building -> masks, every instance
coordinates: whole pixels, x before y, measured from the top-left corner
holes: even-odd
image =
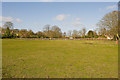
[[[108,40],[112,40],[113,38],[113,37],[109,35],[105,35],[105,36]]]

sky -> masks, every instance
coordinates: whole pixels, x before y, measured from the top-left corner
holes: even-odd
[[[2,5],[2,16],[0,16],[1,17],[3,22],[10,21],[14,23],[14,28],[17,29],[24,29],[31,30],[35,31],[33,32],[42,31],[44,26],[48,24],[52,26],[56,25],[57,26],[61,28],[62,32],[67,32],[70,30],[80,30],[85,27],[88,30],[94,30],[99,27],[96,26],[96,25],[103,17],[106,14],[112,11],[117,10],[117,2],[3,2]]]
[[[2,0],[2,2],[29,2],[27,1],[32,2],[119,2],[119,0]]]

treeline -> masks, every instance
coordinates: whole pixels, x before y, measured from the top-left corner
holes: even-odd
[[[44,31],[39,31],[36,33],[35,33],[31,30],[24,29],[18,30],[20,29],[14,29],[10,28],[14,25],[13,24],[12,22],[7,22],[3,25],[2,30],[2,38],[61,38],[62,37],[62,33],[60,28],[57,26],[52,26],[51,29],[49,25],[47,25],[45,26],[43,30]],[[10,25],[11,24],[13,25]]]
[[[111,39],[118,40],[120,35],[120,27],[118,25],[118,11],[113,11],[107,14],[97,23],[98,29],[97,31],[93,31],[91,30],[87,32],[86,28],[84,28],[80,30],[71,30],[73,31],[69,30],[66,34],[66,32],[62,32],[60,28],[57,26],[52,26],[48,25],[44,26],[43,30],[41,31],[39,31],[35,33],[31,30],[21,29],[22,30],[16,29],[13,28],[13,23],[11,22],[7,22],[1,27],[2,35],[1,37],[4,38],[71,38],[69,37],[76,38],[96,38],[100,37],[105,38],[105,37],[109,39]]]
[[[2,28],[1,26],[2,32],[2,38],[67,38],[71,37],[76,38],[94,38],[92,37],[97,38],[99,37],[95,31],[91,31],[91,29],[86,35],[86,30],[84,27],[82,30],[76,31],[78,30],[68,31],[68,33],[64,32],[62,33],[61,29],[57,26],[52,26],[48,25],[44,26],[43,31],[39,31],[35,33],[31,30],[21,29],[22,30],[17,29],[13,29],[13,23],[11,22],[6,22],[3,26]]]

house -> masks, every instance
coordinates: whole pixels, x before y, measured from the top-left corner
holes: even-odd
[[[112,40],[113,38],[113,37],[109,35],[105,35],[105,36],[108,40]]]
[[[73,37],[70,37],[70,40],[73,40]]]

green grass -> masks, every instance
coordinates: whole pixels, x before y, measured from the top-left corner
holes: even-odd
[[[3,54],[2,52],[3,72],[3,77],[23,78],[49,78],[47,77],[52,78],[117,78],[118,76],[118,45],[114,43],[116,42],[114,41],[110,41],[94,40],[96,41],[88,40],[89,41],[85,40],[28,40],[8,39],[3,39],[2,42],[3,48],[2,46]]]

